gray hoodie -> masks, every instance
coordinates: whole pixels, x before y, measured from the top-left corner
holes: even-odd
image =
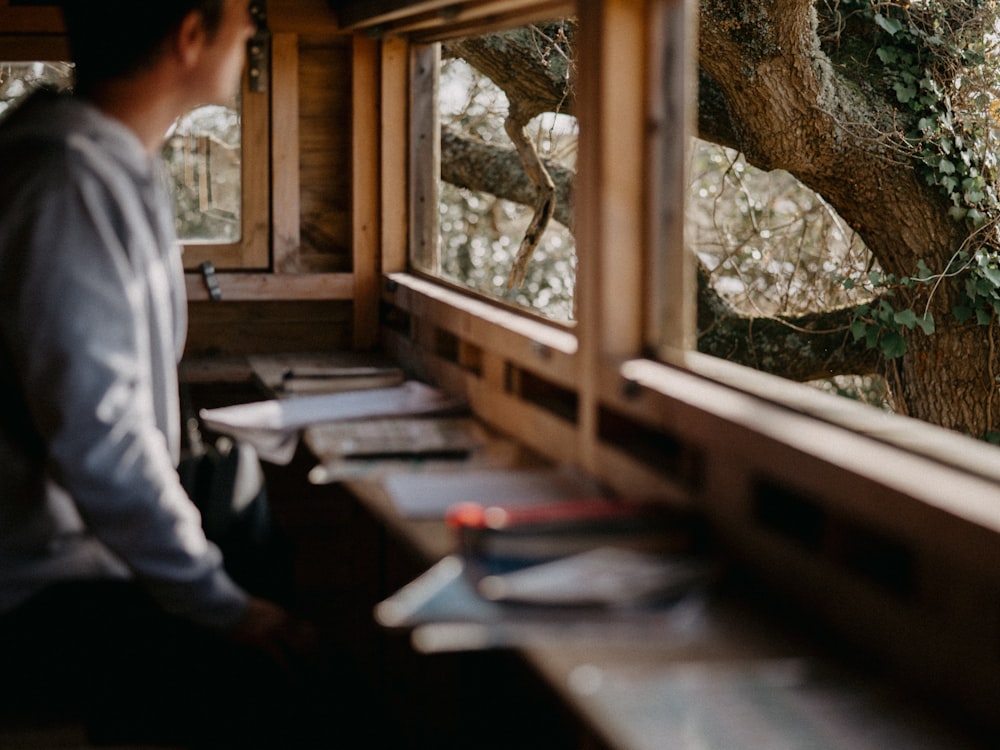
[[[186,333],[186,308],[180,254],[159,169],[132,132],[82,100],[41,91],[0,121],[0,522],[0,612],[7,611],[52,582],[75,578],[135,577],[144,583],[165,609],[205,624],[225,627],[236,622],[245,607],[246,595],[223,573],[219,551],[204,538],[198,513],[179,483],[180,422],[176,368]]]

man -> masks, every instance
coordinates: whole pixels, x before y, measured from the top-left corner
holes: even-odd
[[[282,661],[294,654],[300,629],[280,607],[247,594],[226,575],[218,549],[204,538],[199,515],[179,482],[180,425],[176,368],[186,331],[186,301],[172,215],[156,161],[162,140],[175,119],[197,105],[230,102],[240,80],[246,43],[254,31],[246,0],[64,0],[64,10],[76,71],[75,94],[35,94],[0,123],[0,388],[5,406],[0,414],[0,660],[1,700],[84,707],[94,732],[112,740],[152,733],[154,739],[240,746],[266,744],[267,732],[280,725]]]

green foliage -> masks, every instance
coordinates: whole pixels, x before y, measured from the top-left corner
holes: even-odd
[[[928,335],[933,333],[933,321],[911,309],[894,310],[888,300],[896,297],[895,290],[952,279],[957,283],[960,300],[952,311],[957,320],[989,324],[1000,310],[1000,269],[996,233],[990,225],[1000,213],[1000,199],[997,192],[997,154],[994,133],[1000,104],[996,98],[997,62],[987,51],[996,42],[997,14],[996,4],[977,0],[948,0],[944,2],[887,3],[870,0],[847,0],[841,4],[842,13],[865,19],[873,27],[874,57],[880,62],[897,110],[909,116],[904,138],[917,170],[927,184],[938,189],[950,204],[949,217],[965,226],[975,241],[957,253],[947,268],[935,277],[921,259],[914,277],[870,279],[875,290],[883,289],[882,303],[873,308],[859,307],[853,331],[855,337],[880,348],[888,358],[906,352],[900,331],[918,326]]]
[[[928,310],[917,311],[908,306],[897,309],[890,300],[911,296],[902,293],[919,285],[930,283],[932,278],[905,277],[899,278],[892,274],[872,272],[869,279],[873,289],[881,289],[882,293],[877,300],[857,307],[851,329],[855,341],[864,340],[868,348],[878,348],[886,359],[894,359],[906,354],[907,346],[904,331],[920,329],[925,335],[933,335],[936,329],[935,319]],[[922,274],[926,269],[925,265],[917,274]]]
[[[975,227],[980,226],[1000,208],[995,183],[997,156],[989,144],[988,122],[989,102],[984,91],[968,100],[981,111],[979,118],[957,110],[954,96],[978,78],[988,78],[993,64],[986,55],[987,39],[955,30],[953,16],[962,13],[974,14],[983,4],[975,0],[920,4],[919,13],[908,4],[856,2],[852,4],[865,6],[860,10],[876,25],[875,54],[883,66],[899,110],[911,113],[914,126],[906,134],[920,172],[929,185],[937,186],[952,204],[951,217]]]

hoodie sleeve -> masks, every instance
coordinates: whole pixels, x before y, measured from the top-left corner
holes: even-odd
[[[48,180],[45,197],[31,202],[22,217],[23,274],[10,327],[16,337],[24,388],[32,418],[48,449],[49,473],[72,497],[90,533],[122,560],[168,611],[211,626],[226,627],[235,624],[244,611],[247,597],[223,571],[220,551],[205,538],[198,513],[180,484],[171,432],[176,436],[176,371],[177,311],[171,309],[171,289],[176,289],[175,264],[158,235],[152,198],[128,171],[69,156],[60,180]]]

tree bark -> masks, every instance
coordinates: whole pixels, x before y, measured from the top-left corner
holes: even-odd
[[[902,277],[915,275],[919,259],[933,272],[942,272],[968,236],[968,229],[950,219],[947,200],[923,180],[890,134],[897,132],[901,115],[886,97],[887,82],[872,78],[863,59],[831,59],[820,38],[818,13],[836,5],[814,4],[812,0],[701,0],[699,123],[700,136],[741,151],[750,163],[765,170],[783,168],[824,197],[862,238],[884,271]],[[927,287],[893,299],[897,305],[934,314],[936,334],[904,330],[908,353],[888,363],[895,404],[911,416],[976,436],[1000,429],[1000,399],[996,394],[1000,365],[994,327],[959,324],[951,314],[956,289],[944,282],[929,296]],[[702,350],[796,379],[881,371],[878,352],[849,339],[849,310],[833,310],[802,318],[771,320],[736,316],[704,285],[699,294]],[[449,42],[444,53],[461,57],[494,80],[524,112],[573,111],[572,68],[539,65],[537,40],[519,30],[474,41]],[[517,155],[445,133],[442,145],[443,179],[533,206],[537,195],[527,177],[508,168]],[[556,192],[555,219],[572,228],[572,174],[551,168]]]
[[[526,173],[515,149],[503,147],[464,137],[444,128],[441,138],[441,178],[449,183],[475,191],[486,192],[498,197],[528,206],[534,205],[536,193],[534,185]],[[572,231],[574,224],[573,199],[573,172],[557,164],[544,160],[546,170],[552,179],[556,190],[555,212],[552,217]]]
[[[918,175],[913,165],[886,134],[895,131],[898,114],[886,99],[867,93],[844,75],[845,67],[835,66],[821,46],[816,12],[812,0],[701,0],[700,59],[704,109],[699,120],[705,136],[739,149],[753,165],[766,169],[783,168],[823,196],[861,236],[885,272],[903,276],[915,275],[920,258],[934,272],[942,272],[969,233],[948,216],[948,201]],[[918,290],[908,302],[920,313],[926,306],[934,315],[938,330],[931,338],[918,331],[903,331],[909,350],[893,367],[898,376],[895,396],[900,408],[914,417],[978,436],[998,428],[1000,416],[991,373],[1000,371],[990,329],[958,323],[951,314],[955,290],[942,283],[928,302],[925,290]],[[863,63],[853,60],[853,74]]]
[[[756,317],[736,314],[714,289],[708,271],[698,264],[698,351],[800,382],[823,379],[841,375],[864,375],[883,374],[884,363],[876,350],[867,348],[863,341],[855,341],[849,330],[855,314],[852,308],[842,307],[794,316]]]

